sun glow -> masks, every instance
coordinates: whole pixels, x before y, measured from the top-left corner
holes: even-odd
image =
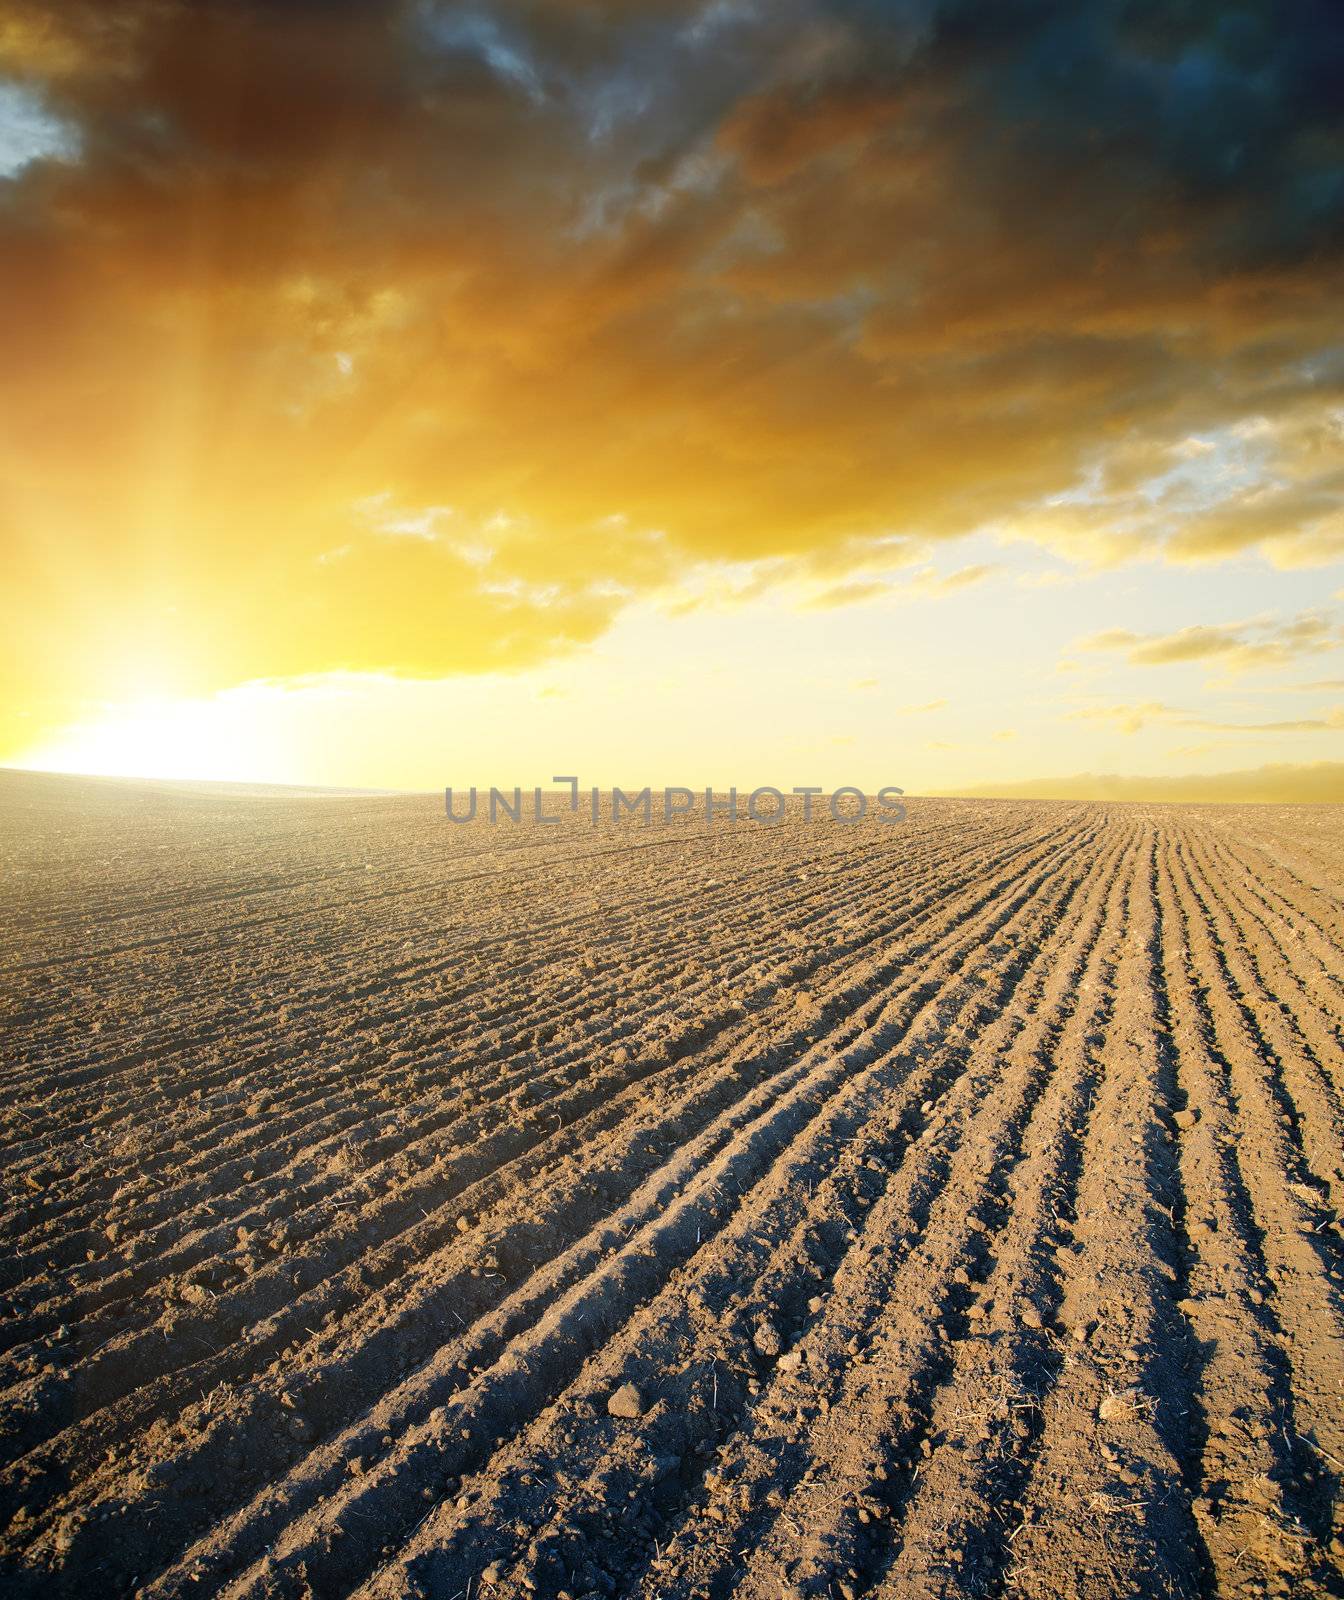
[[[30,769],[104,776],[204,780],[262,781],[273,777],[283,762],[283,751],[265,719],[257,718],[254,696],[236,691],[196,700],[151,694],[106,709],[101,716],[67,728],[50,743],[27,753],[21,765]]]

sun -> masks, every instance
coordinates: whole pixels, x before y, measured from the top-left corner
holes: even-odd
[[[97,716],[62,730],[46,743],[27,751],[15,765],[34,770],[105,776],[197,780],[263,781],[274,777],[281,753],[275,736],[257,716],[248,696],[227,692],[208,697],[194,698],[150,693],[104,707]]]

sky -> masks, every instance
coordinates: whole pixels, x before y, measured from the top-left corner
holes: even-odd
[[[1232,772],[1273,799],[1344,791],[1344,14],[1332,0],[1204,4],[1197,0],[508,0],[465,6],[418,0],[0,0],[0,763],[75,771],[387,787],[548,782],[905,786],[911,793],[1078,786],[1084,773],[1208,787]]]

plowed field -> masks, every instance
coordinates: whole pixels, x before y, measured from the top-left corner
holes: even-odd
[[[907,822],[652,825],[451,826],[437,798],[283,798],[0,774],[0,1120],[4,1149],[0,1437],[0,1586],[8,1596],[639,1597],[1344,1595],[1344,910],[1344,810],[912,801]]]

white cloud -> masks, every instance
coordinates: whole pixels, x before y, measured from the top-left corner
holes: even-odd
[[[48,111],[39,95],[21,85],[0,83],[0,180],[15,178],[34,162],[51,159],[69,161],[77,159],[80,152],[80,142],[77,130]]]

